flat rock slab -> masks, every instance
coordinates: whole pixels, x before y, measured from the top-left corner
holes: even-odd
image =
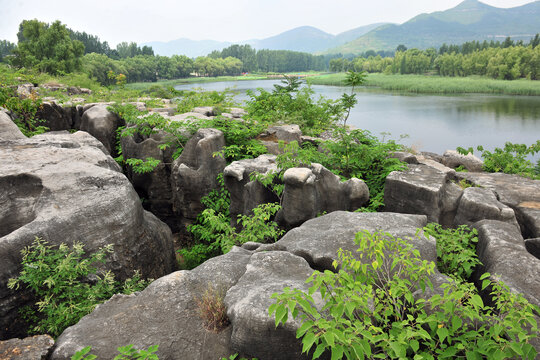
[[[103,359],[110,359],[120,345],[135,344],[138,349],[145,349],[152,345],[159,345],[157,353],[160,359],[215,360],[236,353],[230,347],[231,326],[217,333],[206,330],[198,312],[197,299],[210,285],[224,295],[229,288],[234,285],[245,271],[252,252],[239,248],[235,248],[228,254],[211,259],[192,271],[178,271],[156,280],[142,292],[130,295],[116,295],[105,303],[97,307],[93,312],[82,319],[75,325],[66,329],[57,340],[51,360],[67,360],[77,351],[86,346],[92,346],[92,353]]]

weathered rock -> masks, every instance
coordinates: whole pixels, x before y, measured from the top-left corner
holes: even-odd
[[[26,137],[12,120],[9,114],[0,108],[0,140],[9,140],[26,139]]]
[[[540,279],[538,275],[540,272],[540,260],[529,253],[525,247],[525,243],[518,229],[514,225],[493,220],[484,220],[473,225],[478,231],[477,255],[482,264],[475,273],[477,279],[482,273],[489,272],[491,275],[491,279],[496,281],[501,280],[513,291],[522,294],[530,303],[540,306]]]
[[[251,258],[246,271],[240,279],[227,293],[225,300],[227,308],[227,313],[232,325],[231,345],[234,349],[253,357],[263,360],[267,360],[279,358],[285,360],[308,359],[302,352],[301,340],[296,338],[296,331],[301,324],[298,320],[289,319],[284,326],[275,327],[275,320],[268,315],[268,307],[275,302],[271,297],[272,293],[282,292],[285,287],[295,288],[307,292],[309,288],[305,281],[313,272],[308,263],[302,258],[287,252],[277,251],[255,253]]]
[[[472,172],[481,172],[483,167],[483,161],[477,157],[470,153],[463,155],[454,150],[447,150],[443,155],[442,159],[442,163],[446,166],[454,169],[461,166],[468,170]]]
[[[428,221],[442,223],[445,225],[452,225],[453,217],[457,209],[457,201],[461,193],[451,181],[447,173],[433,167],[422,164],[417,165],[411,164],[406,171],[397,171],[390,173],[386,179],[385,188],[385,211],[414,214],[423,214],[428,217]]]
[[[207,195],[212,190],[217,188],[218,184],[216,178],[218,174],[222,173],[226,163],[225,159],[220,156],[214,156],[215,153],[222,150],[225,145],[225,141],[223,133],[219,130],[207,128],[205,129],[199,129],[195,135],[187,142],[182,153],[179,158],[174,161],[172,169],[171,180],[173,191],[173,197],[174,209],[177,214],[189,219],[194,219],[204,208],[200,201],[202,197]]]
[[[234,224],[238,214],[249,214],[253,208],[263,203],[278,202],[277,196],[256,181],[250,181],[250,176],[252,173],[267,174],[271,172],[277,172],[277,167],[275,162],[276,158],[274,155],[269,155],[265,154],[260,156],[255,159],[250,159],[233,162],[224,169],[224,176],[225,184],[231,196],[230,214]]]
[[[511,208],[498,201],[493,191],[489,189],[476,187],[469,187],[464,190],[459,202],[457,213],[454,221],[456,225],[460,225],[465,224],[470,226],[476,222],[484,219],[497,220],[509,223],[515,226],[519,230],[519,226],[515,217],[514,212]]]
[[[108,244],[114,245],[114,254],[104,268],[112,270],[120,280],[131,276],[134,270],[140,270],[145,277],[157,278],[173,271],[176,265],[170,229],[153,215],[143,210],[136,192],[110,156],[106,155],[98,141],[86,133],[79,132],[75,134],[51,134],[36,136],[29,139],[12,141],[1,141],[0,150],[0,256],[3,260],[0,265],[0,337],[7,338],[17,336],[22,327],[16,310],[30,299],[26,293],[17,292],[7,289],[8,279],[17,276],[21,268],[21,250],[32,243],[37,235],[52,245],[82,243],[87,253],[91,253]]]
[[[277,142],[279,141],[283,141],[287,143],[295,141],[300,144],[302,140],[302,133],[299,126],[295,124],[291,125],[284,125],[274,126],[269,128],[264,132],[258,136],[259,141],[260,140]]]
[[[538,259],[540,259],[540,238],[536,238],[532,239],[525,239],[525,246],[528,252],[534,256]]]
[[[192,271],[178,271],[155,281],[143,291],[129,296],[117,295],[98,307],[75,325],[65,330],[57,340],[51,360],[68,359],[80,348],[90,345],[93,353],[104,359],[111,358],[117,347],[132,344],[145,349],[152,345],[160,345],[157,353],[160,359],[213,360],[238,352],[231,350],[229,342],[232,328],[230,326],[218,333],[211,332],[204,329],[203,322],[198,313],[197,299],[211,286],[222,295],[235,284],[245,271],[251,252],[238,248],[233,248],[230,253],[209,260]]]
[[[396,151],[391,154],[391,157],[396,158],[401,161],[410,164],[419,164],[417,157],[413,154],[408,152],[404,152]]]
[[[361,180],[354,178],[342,183],[339,177],[331,172],[321,165],[313,163],[309,168],[292,168],[285,171],[283,181],[285,185],[283,193],[282,208],[278,217],[286,228],[291,228],[299,225],[305,221],[323,213],[339,210],[346,210],[353,211],[365,205],[369,199],[369,190],[366,184]]]
[[[111,155],[115,155],[116,135],[116,131],[118,127],[123,125],[123,121],[115,114],[107,110],[107,106],[102,104],[93,106],[84,112],[81,118],[80,130],[86,131],[100,141]]]
[[[230,108],[228,112],[232,115],[233,118],[241,118],[248,113],[247,112],[245,109],[241,108]]]
[[[152,112],[160,113],[161,115],[165,115],[172,116],[175,114],[176,110],[176,108],[168,107],[164,108],[152,108]]]
[[[161,161],[154,170],[148,173],[140,174],[133,171],[131,167],[126,168],[126,173],[140,197],[145,199],[143,206],[163,221],[176,233],[179,229],[179,225],[178,219],[173,210],[172,193],[170,178],[173,151],[172,147],[162,150],[159,146],[166,143],[171,140],[171,135],[162,131],[158,131],[150,136],[144,136],[137,134],[121,138],[122,152],[124,159],[134,158],[139,159],[146,159],[150,157]]]
[[[39,124],[48,127],[50,131],[54,131],[69,130],[73,127],[73,116],[71,107],[64,108],[56,103],[54,102],[43,102],[36,114],[36,119],[40,119],[44,121]]]
[[[48,335],[37,335],[32,337],[28,337],[23,339],[12,339],[4,341],[0,341],[0,359],[25,360],[46,360],[49,352],[54,344],[54,340]]]
[[[458,172],[455,176],[460,179],[465,179],[474,184],[491,190],[495,193],[498,200],[503,204],[513,209],[521,229],[522,234],[526,238],[533,238],[540,237],[540,181],[530,179],[516,175],[512,175],[501,173],[474,173]]]
[[[215,115],[214,110],[212,106],[208,106],[204,107],[196,107],[192,109],[192,112],[202,114],[202,115],[210,117]]]

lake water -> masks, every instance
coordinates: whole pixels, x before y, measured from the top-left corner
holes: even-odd
[[[389,92],[373,89],[358,89],[357,94],[358,103],[351,112],[348,123],[358,128],[365,129],[380,137],[382,132],[391,133],[387,138],[397,139],[402,135],[409,135],[399,143],[410,146],[420,151],[428,151],[441,154],[448,149],[454,149],[459,146],[465,147],[481,145],[491,150],[497,147],[503,147],[505,142],[532,144],[540,139],[540,97],[528,96],[504,96],[468,94],[464,95],[415,95]],[[245,90],[262,88],[271,92],[274,84],[278,84],[280,80],[248,80],[193,84],[175,86],[180,90],[196,88],[221,91],[227,88],[232,88],[239,93],[236,98],[240,102],[248,100]],[[345,87],[316,85],[312,87],[316,93],[332,99],[337,99],[345,92],[350,92],[350,88]]]

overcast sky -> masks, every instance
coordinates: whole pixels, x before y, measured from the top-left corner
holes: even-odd
[[[199,40],[237,41],[269,37],[299,26],[310,25],[332,34],[337,34],[364,25],[380,22],[402,23],[419,14],[445,10],[459,4],[462,0],[380,0],[376,1],[356,0],[198,0],[194,1],[178,0],[0,0],[1,17],[0,22],[0,38],[15,42],[18,26],[23,19],[36,19],[46,22],[58,20],[75,30],[82,31],[98,36],[102,41],[108,41],[112,48],[120,41],[134,41],[138,43],[152,41],[168,41],[180,38]],[[483,2],[493,6],[504,8],[517,6],[532,2],[531,0],[484,0]]]

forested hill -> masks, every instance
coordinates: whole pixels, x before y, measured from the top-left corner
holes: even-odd
[[[395,50],[398,45],[402,44],[409,48],[415,47],[422,49],[432,47],[439,48],[443,43],[456,44],[474,40],[482,41],[501,40],[509,36],[514,40],[528,40],[540,31],[540,1],[535,1],[522,6],[506,9],[493,7],[476,0],[465,0],[457,6],[449,10],[419,15],[401,25],[389,25],[377,28],[353,41],[326,51],[328,53],[357,54],[371,49],[382,50]]]

